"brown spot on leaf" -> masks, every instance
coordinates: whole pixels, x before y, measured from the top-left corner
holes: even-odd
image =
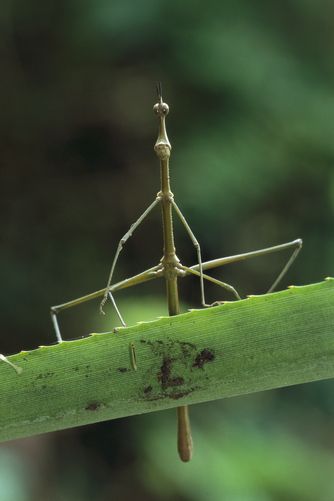
[[[101,406],[101,403],[99,402],[92,402],[88,404],[85,408],[86,410],[90,411],[94,411],[98,410]]]
[[[123,367],[121,367],[117,369],[120,373],[124,373],[128,371],[130,369]]]
[[[54,372],[48,372],[44,373],[40,373],[36,378],[36,379],[40,379],[52,377],[54,374]]]
[[[180,377],[171,377],[172,361],[173,360],[169,357],[165,356],[159,372],[158,375],[158,381],[160,382],[163,389],[170,387],[178,386],[184,384],[184,378]]]
[[[196,349],[196,347],[193,343],[180,341],[178,343],[181,349],[184,360],[189,359],[187,358],[192,357],[193,354]]]
[[[193,364],[193,367],[201,368],[202,369],[205,363],[207,363],[213,361],[215,357],[214,356],[213,352],[207,348],[205,348],[197,355]]]
[[[145,400],[150,401],[156,401],[160,400],[169,399],[177,400],[188,395],[192,393],[199,388],[195,386],[188,389],[183,390],[185,391],[180,391],[179,389],[175,387],[171,389],[167,392],[161,393],[157,393],[159,394],[148,392],[145,396]]]
[[[168,396],[173,399],[176,400],[188,395],[191,393],[192,393],[193,389],[191,387],[191,389],[183,391],[184,392],[178,392],[172,393]]]

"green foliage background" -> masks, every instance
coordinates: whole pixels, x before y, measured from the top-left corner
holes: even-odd
[[[152,110],[156,80],[162,80],[165,99],[169,103],[168,132],[173,146],[171,169],[173,192],[202,245],[204,260],[242,252],[302,237],[305,243],[302,253],[282,286],[318,281],[333,273],[334,234],[332,228],[334,206],[333,135],[334,108],[333,33],[333,3],[323,0],[253,1],[207,1],[145,0],[141,2],[96,0],[92,2],[72,0],[54,2],[7,0],[1,7],[0,151],[0,246],[2,353],[10,353],[55,341],[48,315],[49,306],[104,286],[118,240],[149,203],[159,189],[159,171],[153,148],[158,128]],[[0,450],[0,501],[40,500],[133,499],[259,501],[326,501],[334,499],[332,382],[325,382],[193,407],[195,458],[188,466],[176,462],[173,412],[139,417],[41,437],[2,446]],[[158,210],[138,231],[119,262],[117,278],[128,276],[156,263],[161,256],[160,216]],[[285,259],[282,255],[224,268],[215,275],[234,284],[242,294],[263,293]],[[165,314],[162,283],[148,283],[140,289],[119,293],[119,304],[128,323]],[[98,316],[96,303],[65,313],[61,318],[64,337],[76,337],[112,328],[117,321],[110,307],[107,318]],[[195,277],[180,284],[184,307],[199,307],[199,288]],[[195,263],[195,253],[181,227],[176,226],[177,250],[184,263]],[[210,286],[207,294],[213,299],[231,299]]]

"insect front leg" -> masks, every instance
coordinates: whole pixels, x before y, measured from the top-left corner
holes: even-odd
[[[136,229],[146,217],[160,201],[160,199],[156,198],[153,203],[149,206],[137,220],[135,223],[133,223],[127,233],[123,236],[119,242],[112,264],[107,284],[103,298],[100,304],[100,313],[105,314],[103,308],[108,298],[111,284],[115,268],[120,254],[126,241],[131,237],[133,233]],[[114,303],[113,297],[112,302]]]

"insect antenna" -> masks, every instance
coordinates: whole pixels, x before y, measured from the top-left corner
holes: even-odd
[[[160,103],[162,103],[162,86],[161,81],[157,81],[156,86],[157,95]]]

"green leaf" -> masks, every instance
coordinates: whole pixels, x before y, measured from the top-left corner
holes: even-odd
[[[246,299],[203,310],[197,310],[174,317],[168,317],[103,334],[93,334],[87,338],[45,347],[8,357],[9,361],[22,370],[20,374],[7,363],[0,363],[0,390],[3,402],[0,409],[0,441],[121,417],[259,391],[334,377],[334,280],[328,279],[324,282],[301,287],[293,287],[281,292]],[[136,364],[134,366],[131,345],[135,351]]]

